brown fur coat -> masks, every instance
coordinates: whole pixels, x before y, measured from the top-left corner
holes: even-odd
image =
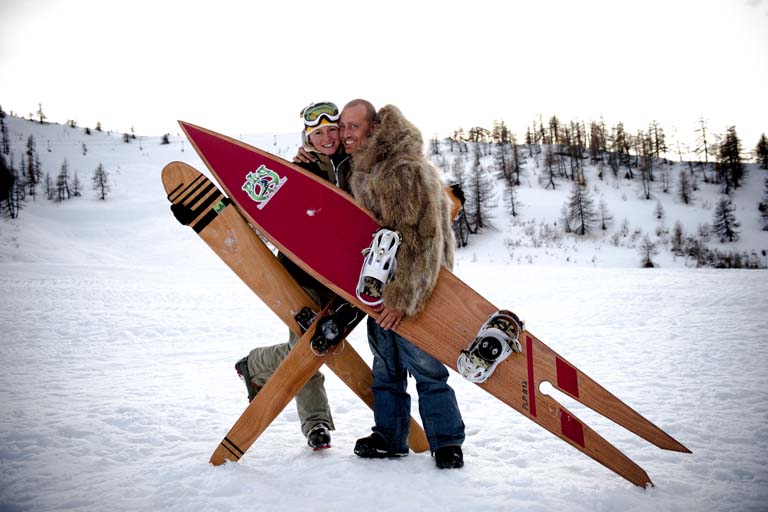
[[[399,231],[402,236],[402,241],[397,253],[397,267],[394,277],[384,290],[384,304],[390,309],[401,309],[410,317],[419,313],[432,293],[441,266],[452,268],[455,242],[450,215],[450,200],[445,191],[437,170],[425,157],[422,136],[418,129],[406,119],[396,107],[389,105],[379,111],[380,124],[366,144],[353,158],[350,185],[355,199],[375,216],[382,226]]]

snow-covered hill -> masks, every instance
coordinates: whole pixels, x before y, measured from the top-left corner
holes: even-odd
[[[502,263],[607,267],[638,267],[642,263],[638,248],[645,234],[660,249],[653,262],[662,267],[696,266],[691,258],[676,257],[670,248],[674,225],[679,223],[685,235],[701,239],[699,231],[709,229],[713,221],[715,205],[722,196],[720,185],[699,181],[691,204],[683,204],[676,193],[679,174],[688,165],[679,163],[659,164],[656,174],[666,173],[669,177],[668,192],[663,192],[660,178],[651,184],[652,198],[645,200],[640,181],[614,177],[606,168],[602,169],[603,178],[599,180],[597,166],[586,165],[584,174],[589,184],[588,191],[596,206],[603,201],[611,218],[605,231],[596,223],[592,232],[585,236],[566,234],[563,229],[562,210],[573,184],[565,179],[558,180],[556,189],[544,189],[538,181],[543,171],[542,155],[529,156],[526,148],[520,152],[527,156],[517,194],[517,217],[511,216],[501,180],[493,179],[491,226],[470,237],[469,246],[459,251],[459,259]],[[204,166],[182,135],[169,136],[170,144],[162,145],[159,137],[138,137],[125,144],[123,134],[92,131],[87,135],[84,129],[52,124],[42,125],[36,122],[8,117],[14,163],[19,167],[31,135],[34,139],[43,170],[54,182],[65,160],[72,180],[77,173],[85,197],[57,205],[43,205],[46,201],[41,197],[26,205],[21,217],[38,215],[41,209],[54,206],[55,215],[68,222],[90,222],[77,211],[95,197],[90,185],[91,177],[99,162],[110,172],[112,191],[108,204],[99,207],[100,215],[116,215],[123,202],[157,201],[152,186],[160,188],[158,184],[137,182],[131,177],[135,169],[148,164],[160,166],[172,159],[186,161],[204,171]],[[748,255],[752,261],[763,268],[768,266],[768,231],[763,231],[757,205],[764,197],[767,172],[748,163],[745,182],[732,196],[736,218],[740,224],[738,242],[720,243],[714,235],[703,238],[703,243],[713,250]],[[239,136],[242,140],[289,159],[300,142],[298,135]],[[453,161],[463,156],[443,144],[439,155],[430,156],[445,171],[446,181],[455,181]],[[495,176],[494,156],[490,152],[480,159],[488,176]],[[17,257],[27,252],[40,257],[47,249],[43,247],[0,256]],[[465,173],[472,167],[473,152],[463,153]],[[26,223],[22,218],[17,227],[20,237]],[[67,237],[68,231],[54,229],[56,236]],[[42,237],[31,236],[30,244]],[[659,208],[664,216],[658,219]]]
[[[523,208],[517,225],[498,212],[494,224],[459,251],[456,273],[496,304],[516,311],[539,338],[694,451],[692,455],[663,452],[562,396],[556,398],[646,469],[657,487],[640,491],[453,373],[451,377],[467,427],[466,466],[458,471],[437,471],[428,454],[413,454],[402,460],[364,461],[351,453],[356,438],[368,435],[373,415],[332,373],[324,371],[336,425],[332,449],[315,453],[306,448],[292,404],[282,413],[239,463],[216,468],[207,464],[210,454],[246,405],[245,387],[236,377],[232,364],[254,346],[284,341],[287,330],[188,228],[178,225],[170,214],[159,177],[165,163],[181,159],[202,170],[202,164],[182,138],[143,137],[126,145],[118,135],[10,119],[11,139],[17,164],[30,134],[35,138],[43,170],[55,176],[65,158],[84,186],[82,197],[56,203],[39,196],[26,204],[18,219],[0,218],[0,457],[0,510],[341,510],[624,510],[765,510],[768,494],[768,346],[765,342],[768,278],[766,271],[695,269],[660,253],[657,269],[640,269],[636,248],[610,242],[625,217],[631,229],[655,234],[654,201],[639,200],[633,183],[591,181],[609,205],[616,224],[605,238],[582,241],[567,235],[536,247],[529,225],[555,224],[568,187],[546,192],[536,184],[535,166],[529,169],[519,195]],[[750,217],[762,190],[761,172],[751,169],[748,185],[736,193],[744,250],[760,251],[768,245]],[[695,206],[686,208],[659,192],[669,227],[678,219],[693,231],[699,223],[710,222],[716,190],[702,190]],[[295,151],[297,135],[243,137],[246,141],[289,157]],[[90,188],[90,177],[100,162],[109,171],[113,192],[102,202]],[[370,363],[364,330],[357,329],[349,340]]]

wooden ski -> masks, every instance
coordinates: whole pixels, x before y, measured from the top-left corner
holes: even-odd
[[[287,271],[273,253],[248,224],[231,202],[210,179],[189,165],[181,162],[171,162],[162,171],[163,184],[171,204],[181,206],[188,217],[185,221],[235,273],[297,335],[301,335],[301,329],[294,316],[305,308],[318,309],[316,304]],[[373,408],[372,377],[370,369],[351,344],[346,343],[345,349],[321,358],[311,354],[311,361],[301,368],[309,372],[304,382],[324,363],[359,397],[369,406]],[[274,418],[282,410],[269,409],[279,404],[263,395],[257,404],[267,404],[267,406],[249,406],[243,420],[238,420],[238,434],[247,437],[248,424],[260,434],[259,425],[269,417]],[[410,431],[410,447],[416,452],[427,451],[429,446],[422,428],[412,417]],[[258,435],[249,443],[241,442],[240,448],[249,447]],[[210,462],[218,464],[224,460],[215,456]],[[258,395],[266,393],[263,388]]]

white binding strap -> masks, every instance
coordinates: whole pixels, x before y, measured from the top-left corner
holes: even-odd
[[[356,297],[364,304],[372,307],[383,303],[383,289],[391,279],[396,269],[396,253],[401,241],[401,235],[396,231],[382,228],[374,234],[370,247],[363,252],[366,255],[361,271],[356,290]],[[373,280],[379,284],[382,296],[372,301],[363,297],[366,279]]]

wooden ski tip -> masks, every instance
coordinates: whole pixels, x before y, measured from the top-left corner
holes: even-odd
[[[652,443],[665,450],[678,452],[692,454],[692,451],[664,431],[661,431],[664,437],[656,442],[655,442],[647,438],[644,439],[651,441]]]
[[[212,465],[217,466],[221,465],[228,461],[238,462],[243,453],[240,449],[226,438],[218,445],[218,446],[212,455],[209,461]]]

